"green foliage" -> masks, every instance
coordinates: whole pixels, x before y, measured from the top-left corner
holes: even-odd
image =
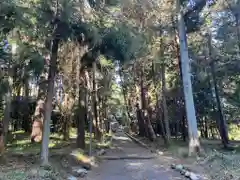
[[[118,4],[122,1],[118,0],[107,0],[101,1],[103,0],[96,0],[98,1],[94,0],[88,0],[89,3],[92,8],[100,8],[98,7],[102,5],[103,6],[108,6],[106,7],[111,6],[109,7],[114,6],[120,5]]]
[[[212,5],[214,5],[214,1],[210,0],[180,0],[180,2],[184,8],[188,9],[184,15],[185,24],[187,28],[186,27],[187,33],[197,32],[195,31],[199,30],[200,26],[203,25],[203,22],[201,18],[200,17],[200,13],[201,15],[202,11],[207,4]],[[207,3],[208,2],[210,3]]]
[[[102,52],[108,57],[110,57],[120,61],[123,63],[126,61],[128,61],[136,58],[144,52],[144,43],[145,45],[144,40],[141,35],[133,31],[134,30],[129,27],[124,25],[118,25],[118,26],[110,28],[109,29],[107,34],[103,37],[102,48]]]
[[[0,33],[4,33],[4,34],[8,33],[12,28],[13,30],[14,25],[14,21],[16,17],[16,10],[13,4],[9,2],[12,2],[10,1],[6,1],[8,2],[3,1],[1,2],[0,3],[0,27],[1,27],[0,29]]]
[[[1,78],[0,81],[0,96],[4,95],[7,91],[9,86],[8,87],[8,82],[5,78]]]
[[[98,28],[93,24],[91,23],[80,22],[76,24],[72,24],[71,29],[72,27],[74,38],[78,38],[77,39],[80,44],[89,44],[90,46],[91,47],[97,44],[100,40],[100,36]]]
[[[6,79],[5,72],[2,72],[2,69],[0,69],[0,102],[1,100],[1,96],[7,92],[8,86],[8,81]],[[3,45],[0,45],[0,65],[6,66],[6,62],[8,61],[10,57],[9,56],[8,49],[4,50],[6,49],[3,49]]]
[[[123,95],[121,89],[121,88],[118,84],[114,83],[112,83],[111,88],[111,94],[109,98],[108,97],[108,102],[107,102],[109,109],[109,115],[112,114],[115,116],[122,116],[123,118],[125,109],[124,104],[124,100]]]
[[[22,7],[22,2],[17,3],[17,2],[10,0],[8,0],[0,2],[0,34],[6,34],[8,33],[16,27],[21,27],[25,26],[26,27],[30,27],[31,21],[30,23],[29,19],[26,15],[27,12],[28,14],[30,9],[29,9],[23,6]]]
[[[9,53],[7,52],[5,52],[7,51],[2,48],[4,47],[0,45],[0,63],[1,63],[7,59],[9,58]]]
[[[26,179],[25,174],[24,172],[20,170],[15,170],[17,171],[9,172],[4,178],[11,180],[19,180]]]
[[[20,69],[20,71],[27,71],[26,74],[31,73],[33,73],[34,76],[39,76],[43,70],[44,68],[44,59],[42,55],[32,46],[26,43],[20,43],[17,50],[17,58],[15,64],[16,65],[18,64],[19,67],[23,67],[25,69]]]
[[[35,76],[39,76],[42,72],[44,68],[44,58],[37,52],[32,52],[31,54],[31,58],[29,63],[28,65],[28,69],[33,72],[33,73]]]
[[[239,126],[234,124],[230,124],[229,129],[229,138],[230,140],[234,140],[239,141],[240,139],[240,127]]]
[[[80,23],[72,26],[75,36],[81,44],[87,44],[93,48],[82,57],[82,61],[88,68],[90,64],[100,55],[99,52],[109,59],[120,61],[122,63],[146,55],[147,49],[146,41],[143,36],[136,32],[131,28],[127,26],[121,24],[114,27],[106,28],[107,29],[98,28],[94,25],[89,23]]]
[[[100,56],[99,59],[99,61],[103,68],[104,67],[109,68],[113,68],[113,63],[109,60],[107,60],[104,56]]]
[[[118,4],[122,1],[118,0],[105,0],[105,4],[109,6],[115,6],[120,5]]]

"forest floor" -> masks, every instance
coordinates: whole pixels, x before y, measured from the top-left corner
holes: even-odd
[[[40,155],[41,143],[31,143],[29,134],[26,134],[21,131],[17,132],[14,132],[11,137],[12,141],[7,145],[6,151],[3,156],[0,156],[0,180],[67,180],[72,174],[72,167],[82,167],[82,160],[89,158],[86,156],[89,146],[89,138],[90,137],[86,136],[86,150],[76,149],[75,144],[76,141],[74,135],[70,135],[71,139],[68,141],[63,141],[61,137],[56,134],[52,134],[50,138],[49,149],[50,156],[49,158],[50,166],[46,168],[40,166]],[[94,155],[100,149],[109,148],[109,141],[105,143],[97,143],[95,140],[92,145]],[[74,152],[74,156],[72,155]]]
[[[207,179],[226,180],[230,179],[237,180],[240,176],[240,155],[238,151],[230,152],[221,151],[219,141],[206,141],[202,142],[205,154],[200,158],[186,158],[187,148],[185,143],[179,144],[172,142],[172,146],[165,148],[160,138],[157,142],[151,143],[147,139],[136,137],[147,145],[150,149],[154,149],[161,153],[154,154],[148,149],[142,147],[135,143],[122,132],[119,132],[112,136],[111,141],[111,147],[109,141],[104,144],[93,143],[94,155],[100,149],[107,149],[106,154],[97,159],[96,166],[89,170],[84,178],[73,177],[72,168],[81,166],[78,160],[72,158],[71,152],[76,151],[75,144],[75,139],[65,142],[56,135],[51,135],[49,147],[50,149],[50,156],[49,160],[51,165],[48,169],[40,167],[39,159],[40,155],[40,144],[31,144],[28,136],[20,132],[15,132],[13,138],[14,140],[10,143],[4,157],[0,157],[0,180],[81,180],[124,180],[153,180],[161,178],[161,180],[179,180],[185,178],[171,169],[171,164],[181,164],[199,174],[212,175]],[[86,152],[78,150],[78,157],[82,158]],[[87,135],[87,149],[89,140]]]
[[[73,167],[80,167],[79,162],[71,158],[70,154],[75,150],[74,146],[74,142],[65,142],[56,138],[56,136],[52,135],[49,146],[50,150],[50,167],[46,168],[41,167],[39,162],[40,152],[40,144],[31,144],[28,137],[21,133],[15,133],[16,139],[12,143],[8,145],[8,150],[3,157],[0,157],[0,180],[76,180],[108,180],[106,179],[113,180],[157,180],[160,176],[162,180],[179,180],[185,178],[178,173],[172,170],[170,165],[177,160],[169,156],[157,156],[155,155],[145,148],[141,147],[135,143],[122,132],[118,132],[111,138],[111,146],[101,145],[94,144],[95,153],[97,149],[107,148],[106,154],[97,159],[97,162],[93,168],[87,172],[86,176],[82,178],[76,177],[72,172]],[[80,153],[84,154],[81,150]]]
[[[122,132],[117,132],[113,138],[112,143],[111,149],[107,153],[105,160],[102,160],[99,167],[95,168],[93,171],[89,172],[88,176],[83,180],[145,180],[159,180],[157,179],[166,180],[181,180],[185,178],[178,173],[172,170],[170,164],[175,160],[170,157],[160,157],[156,156],[147,149],[142,147],[138,145],[129,138]]]
[[[240,174],[240,141],[231,141],[231,143],[234,147],[234,150],[228,151],[223,149],[220,140],[210,140],[202,139],[201,142],[202,151],[199,157],[188,157],[188,146],[187,142],[184,142],[180,140],[172,139],[171,146],[166,147],[161,137],[158,138],[156,142],[150,142],[148,139],[139,137],[133,134],[131,135],[141,142],[148,146],[149,149],[156,151],[163,156],[168,156],[174,158],[174,164],[181,164],[190,169],[196,172],[200,172],[207,175],[209,179],[214,180],[239,180]]]
[[[161,178],[161,180],[176,180],[183,179],[179,173],[173,171],[170,167],[171,160],[167,158],[159,158],[155,156],[148,150],[136,144],[122,132],[119,132],[114,135],[111,140],[111,147],[107,146],[106,154],[101,158],[97,158],[98,162],[87,174],[84,178],[78,178],[72,174],[72,167],[79,167],[79,163],[71,158],[70,155],[74,148],[74,142],[67,143],[52,136],[50,142],[49,149],[50,147],[50,156],[49,160],[51,166],[47,169],[40,166],[39,160],[40,152],[40,144],[31,144],[28,137],[21,133],[15,133],[16,139],[12,143],[8,145],[8,150],[4,156],[0,158],[0,180],[76,180],[82,179],[87,180],[132,180],[153,180]],[[97,147],[97,143],[93,146]],[[115,160],[108,160],[112,158]],[[103,146],[99,147],[103,149]]]

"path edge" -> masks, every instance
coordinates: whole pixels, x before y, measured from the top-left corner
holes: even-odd
[[[149,146],[138,139],[129,134],[130,133],[124,132],[127,136],[137,144],[140,145],[140,146],[145,148],[146,149],[150,150],[152,154],[153,153],[157,155],[161,155],[160,154],[158,151],[151,148]]]
[[[143,147],[151,151],[151,153],[154,153],[156,155],[163,155],[160,153],[162,152],[151,148],[146,144],[144,143],[140,140],[134,137],[128,133],[126,132],[124,132],[128,137],[134,141],[134,142],[142,147]],[[201,178],[199,179],[196,180],[200,180],[205,179],[201,174]],[[192,169],[188,167],[188,170],[192,172]],[[189,177],[188,178],[191,180],[194,180]]]

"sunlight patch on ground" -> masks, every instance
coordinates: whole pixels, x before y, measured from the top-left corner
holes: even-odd
[[[143,166],[143,163],[137,162],[131,162],[127,163],[127,166],[131,166],[138,167]]]
[[[113,139],[118,140],[122,140],[129,141],[131,140],[127,137],[121,136],[113,136]]]
[[[111,144],[112,143],[108,141],[108,142],[97,143],[96,146],[99,148],[110,148]]]
[[[71,156],[73,156],[75,159],[76,160],[80,163],[86,165],[87,167],[91,166],[95,166],[95,163],[94,163],[92,158],[86,155],[85,156],[83,150],[79,149],[76,150],[72,151]]]
[[[70,154],[73,155],[75,157],[76,157],[77,160],[83,161],[87,161],[88,158],[80,151],[75,151]]]
[[[55,147],[57,143],[55,142],[50,142],[48,146],[50,148],[51,148]]]
[[[12,132],[12,134],[23,134],[25,132],[23,130],[19,130],[19,131]]]
[[[30,139],[24,139],[22,140],[17,140],[13,143],[8,143],[7,146],[14,145],[25,145],[30,143]]]
[[[71,128],[70,131],[70,138],[77,138],[77,128]]]

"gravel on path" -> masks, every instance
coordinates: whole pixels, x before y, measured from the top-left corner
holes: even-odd
[[[93,170],[89,172],[87,176],[84,180],[185,180],[179,173],[173,171],[170,167],[166,162],[166,159],[162,159],[156,156],[156,159],[138,159],[140,160],[135,159],[127,160],[129,159],[119,160],[104,160],[98,165],[100,166],[93,169]],[[139,146],[136,144],[122,132],[119,132],[114,135],[113,140],[113,147],[107,153],[107,155],[112,156],[138,156],[140,157],[153,155],[150,151],[144,148]]]

